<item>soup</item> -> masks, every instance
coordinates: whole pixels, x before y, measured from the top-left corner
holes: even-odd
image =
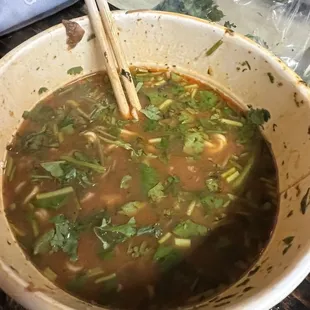
[[[163,309],[199,303],[225,289],[248,271],[264,249],[269,239],[276,220],[278,201],[276,167],[270,150],[259,129],[270,117],[267,110],[250,108],[246,112],[202,83],[174,72],[135,68],[132,72],[143,109],[139,113],[139,120],[125,120],[120,117],[107,75],[100,73],[85,77],[57,91],[23,115],[24,120],[8,148],[4,180],[4,196],[6,215],[18,242],[29,258],[45,276],[65,290],[91,303],[128,309]]]

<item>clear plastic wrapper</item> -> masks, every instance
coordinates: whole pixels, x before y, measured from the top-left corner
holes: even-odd
[[[219,23],[248,36],[270,50],[284,61],[288,66],[299,74],[306,82],[310,83],[310,0],[164,0],[156,6],[156,9],[161,10],[179,12],[210,20]]]
[[[249,37],[270,50],[279,57],[292,69],[302,77],[306,82],[310,84],[310,0],[161,0],[110,0],[111,3],[122,9],[153,8],[160,10],[178,12],[217,22]]]

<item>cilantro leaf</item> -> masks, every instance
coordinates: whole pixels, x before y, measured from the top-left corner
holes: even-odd
[[[71,75],[75,75],[80,74],[83,70],[84,69],[80,66],[76,66],[78,67],[73,67],[67,70],[67,74]]]
[[[193,155],[197,155],[203,152],[205,145],[204,143],[205,141],[202,133],[198,132],[193,132],[195,133],[189,133],[185,136],[185,140],[183,150],[186,154]]]
[[[50,243],[53,238],[55,234],[55,230],[53,229],[48,231],[42,235],[35,241],[34,246],[33,253],[34,255],[43,254],[47,253],[51,248],[51,247]]]
[[[199,93],[200,97],[199,108],[204,111],[210,110],[211,109],[216,106],[216,105],[218,101],[218,97],[214,92],[210,91],[200,91]]]
[[[167,180],[166,185],[165,192],[168,193],[170,192],[173,196],[177,196],[178,192],[179,192],[178,187],[178,186],[180,183],[180,179],[176,176],[169,176]]]
[[[118,212],[118,213],[126,215],[130,217],[135,215],[138,211],[139,210],[145,206],[145,204],[144,202],[135,201],[127,203],[121,207],[121,211]]]
[[[241,143],[245,143],[251,140],[255,135],[258,130],[259,126],[261,126],[270,119],[271,116],[268,110],[262,109],[257,108],[257,109],[252,108],[252,106],[249,106],[250,110],[246,113],[245,117],[246,116],[245,120],[243,120],[243,127],[240,127],[238,131],[238,142]]]
[[[58,180],[63,184],[69,184],[72,182],[76,182],[81,186],[84,188],[91,186],[93,186],[93,184],[91,180],[92,178],[92,171],[85,171],[78,169],[75,167],[69,164],[65,164],[63,167],[65,173],[63,177]]]
[[[100,103],[96,103],[91,113],[90,114],[90,119],[93,121],[99,120],[103,120],[107,112],[108,106]]]
[[[251,107],[250,106],[250,110],[247,113],[247,119],[257,126],[261,126],[270,119],[271,116],[269,112],[265,109],[258,109],[260,108],[255,109]]]
[[[181,261],[182,257],[179,251],[178,251],[174,248],[172,246],[168,246],[160,245],[154,255],[153,259],[159,264],[162,271],[164,272],[168,270],[172,267],[179,263]]]
[[[224,26],[225,27],[232,29],[232,28],[236,28],[237,26],[233,23],[232,23],[229,21],[225,21]]]
[[[196,236],[205,236],[208,231],[208,230],[205,226],[197,224],[190,220],[186,220],[186,221],[180,223],[174,228],[173,233],[183,238],[188,238]]]
[[[44,87],[42,87],[38,90],[38,94],[41,95],[43,93],[48,91],[48,88]]]
[[[78,259],[77,253],[78,243],[78,233],[75,229],[74,224],[65,218],[63,214],[60,214],[50,220],[51,222],[55,224],[55,233],[53,237],[50,242],[53,251],[56,252],[61,250],[70,256],[70,260],[75,261]]]
[[[119,225],[112,225],[111,223],[111,219],[109,219],[103,218],[102,223],[100,227],[94,227],[94,231],[96,235],[100,240],[102,243],[104,250],[110,249],[114,247],[116,244],[121,243],[125,241],[136,234],[136,223],[134,218],[130,219],[127,224]]]
[[[214,0],[181,0],[177,1],[163,1],[156,6],[156,10],[168,11],[173,12],[178,12],[183,14],[195,16],[204,19],[210,20],[214,22],[218,22],[224,17],[224,13],[219,9],[219,7]]]
[[[157,130],[158,126],[158,122],[150,119],[146,119],[143,124],[143,129],[145,132],[149,132]]]
[[[55,161],[53,162],[45,162],[40,164],[43,169],[44,169],[52,175],[53,177],[58,178],[63,176],[64,175],[64,171],[60,165],[65,163],[65,161]]]
[[[211,192],[217,192],[219,189],[219,183],[217,179],[209,178],[211,179],[207,179],[205,183],[206,183],[207,189]]]
[[[172,86],[171,89],[172,94],[178,96],[185,92],[185,90],[184,86],[178,85],[180,84],[176,84]],[[181,76],[180,78],[182,79]],[[173,76],[172,77],[173,79]]]
[[[151,105],[157,106],[158,105],[165,101],[167,98],[167,94],[159,91],[155,91],[147,94],[145,95],[149,98]]]
[[[148,195],[149,190],[153,188],[159,181],[159,177],[157,172],[154,168],[143,163],[141,163],[140,166],[140,178],[143,191],[145,195]]]
[[[213,194],[210,194],[204,197],[200,200],[203,206],[209,210],[216,209],[217,209],[223,206],[224,204],[224,200],[223,198]]]
[[[196,120],[195,119],[194,115],[186,111],[181,111],[181,113],[179,117],[178,118],[179,122],[182,124],[187,124],[192,123]]]
[[[164,191],[164,187],[162,183],[160,182],[148,191],[148,196],[153,202],[157,202],[157,203],[161,201],[165,196]]]
[[[151,120],[152,120],[156,121],[161,119],[161,113],[159,109],[155,106],[154,105],[150,105],[145,108],[140,110],[145,116]]]
[[[121,189],[128,189],[130,185],[129,186],[131,179],[132,181],[132,176],[128,175],[126,175],[122,178],[120,186]]]
[[[162,230],[159,224],[160,223],[156,223],[156,224],[139,228],[137,231],[137,236],[143,235],[146,234],[151,234],[158,238],[162,235]]]

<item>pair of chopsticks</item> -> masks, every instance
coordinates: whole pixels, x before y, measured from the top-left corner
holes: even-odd
[[[129,68],[124,54],[119,43],[116,28],[112,14],[109,8],[108,2],[105,0],[85,0],[88,10],[88,14],[103,56],[103,58],[106,68],[114,93],[120,112],[125,119],[132,117],[138,119],[137,111],[141,110],[141,107]],[[128,97],[129,104],[127,101]]]

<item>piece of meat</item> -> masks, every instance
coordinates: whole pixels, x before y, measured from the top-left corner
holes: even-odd
[[[67,41],[66,42],[68,46],[68,50],[70,50],[74,48],[82,39],[84,35],[85,31],[78,23],[72,21],[66,20],[62,20],[62,24],[63,24],[66,30],[67,37]]]

